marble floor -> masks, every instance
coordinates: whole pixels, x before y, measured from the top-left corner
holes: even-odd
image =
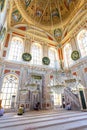
[[[0,117],[0,130],[87,130],[87,112],[77,111],[69,111],[61,109],[59,110],[46,110],[34,111],[26,112],[21,116],[19,116],[15,113],[17,112],[9,113],[5,113],[4,116]]]

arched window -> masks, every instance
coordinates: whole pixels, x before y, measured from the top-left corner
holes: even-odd
[[[15,104],[13,103],[16,103],[17,94],[18,84],[18,78],[14,75],[11,74],[4,77],[2,88],[1,91],[2,92],[1,96],[2,102],[2,106],[5,108],[10,108],[14,107]]]
[[[69,44],[69,43],[65,45],[63,50],[64,62],[64,67],[68,68],[70,66],[73,64],[73,60],[71,58],[72,49],[71,44]]]
[[[42,49],[41,45],[37,43],[33,43],[31,47],[32,61],[31,62],[32,64],[41,65],[42,63]]]
[[[11,44],[9,52],[8,59],[11,60],[21,61],[22,59],[22,53],[24,52],[24,48],[23,41],[21,38],[17,37],[13,37],[11,41]]]
[[[50,67],[58,69],[60,68],[59,61],[59,57],[57,52],[56,49],[52,48],[49,48],[48,55],[48,56],[50,60]]]
[[[87,31],[86,30],[82,30],[82,32],[81,30],[77,36],[77,40],[78,44],[81,54],[82,58],[83,57],[87,56]]]

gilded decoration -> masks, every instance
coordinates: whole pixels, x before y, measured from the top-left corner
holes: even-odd
[[[62,42],[62,45],[72,33],[73,32],[75,27],[76,27],[77,22],[81,20],[82,21],[81,17],[85,15],[85,10],[81,11],[81,7],[82,9],[85,2],[84,0],[46,0],[12,0],[11,2],[10,0],[10,5],[11,9],[9,9],[9,14],[8,12],[9,17],[8,21],[9,25],[13,31],[14,29],[15,30],[14,26],[16,25],[19,26],[25,24],[23,25],[27,25],[27,30],[25,31],[16,29],[17,33],[19,33],[27,36],[28,38],[28,35],[31,36],[41,39],[45,40],[47,43],[47,44],[51,42],[52,40],[52,44],[57,45],[57,47],[60,42]],[[33,29],[30,28],[33,27]],[[73,30],[72,28],[73,26]],[[13,29],[12,28],[13,26]]]
[[[26,15],[27,16],[31,18],[31,20],[33,20],[36,22],[34,23],[40,24],[46,26],[51,26],[53,23],[53,25],[57,25],[62,22],[61,21],[61,20],[64,21],[68,18],[69,18],[70,14],[75,10],[76,5],[80,4],[79,3],[79,1],[77,0],[60,0],[62,1],[58,0],[60,1],[56,0],[50,0],[46,1],[46,0],[45,1],[37,0],[18,0],[20,5],[21,2],[21,7],[22,7]]]

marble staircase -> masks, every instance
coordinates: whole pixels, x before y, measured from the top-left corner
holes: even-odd
[[[75,111],[69,111],[61,109],[57,110],[46,110],[25,112],[22,116],[19,116],[15,113],[5,113],[4,116],[0,117],[0,130],[87,130],[87,112]]]

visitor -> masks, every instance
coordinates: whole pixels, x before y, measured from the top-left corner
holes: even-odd
[[[69,103],[68,102],[65,108],[67,110],[71,110],[71,104]]]
[[[65,108],[65,101],[63,101],[63,108]]]
[[[4,113],[4,109],[1,104],[2,104],[2,100],[0,98],[0,116],[3,116]]]
[[[23,107],[20,106],[18,109],[18,110],[17,114],[19,115],[23,115]]]
[[[40,110],[40,102],[37,102],[34,107],[34,110]]]
[[[4,112],[4,109],[2,107],[0,110],[0,116],[3,116]]]
[[[25,110],[24,104],[21,104],[22,110],[23,108],[23,112],[24,114]]]

